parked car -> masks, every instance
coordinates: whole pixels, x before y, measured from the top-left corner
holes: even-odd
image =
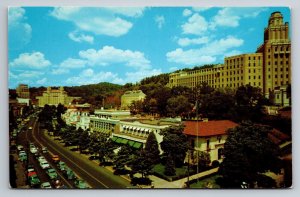
[[[43,156],[39,156],[38,159],[39,162],[46,161],[45,157]]]
[[[63,174],[68,180],[72,180],[76,178],[75,174],[74,173],[71,169],[66,166],[63,172]]]
[[[28,174],[30,172],[34,172],[35,171],[34,166],[33,164],[28,164],[27,170]]]
[[[31,187],[35,187],[39,185],[40,185],[40,180],[37,175],[36,172],[32,171],[34,172],[29,172],[28,175],[28,180]]]
[[[53,168],[51,168],[46,171],[46,172],[50,179],[52,180],[57,178],[58,176],[56,172]]]
[[[47,153],[48,151],[47,147],[43,147],[42,149],[42,153]]]
[[[54,155],[52,156],[52,160],[54,163],[58,163],[60,160],[59,156],[58,155]]]
[[[44,182],[42,183],[40,188],[45,189],[51,189],[52,188],[50,183],[48,182]]]
[[[84,180],[80,179],[76,179],[74,182],[75,189],[76,188],[81,189],[85,189],[89,188],[87,185],[87,184]]]
[[[57,165],[58,169],[62,171],[65,170],[66,166],[65,162],[61,161],[59,161]]]
[[[24,149],[23,145],[18,145],[17,148],[18,152],[19,151],[25,150]]]
[[[33,154],[37,153],[38,151],[36,147],[32,146],[30,149],[30,152]]]
[[[19,160],[23,162],[23,161],[27,160],[27,155],[25,151],[20,151],[19,156]]]
[[[46,169],[50,168],[50,166],[48,162],[47,161],[43,161],[39,163],[41,164],[40,165],[42,169]]]

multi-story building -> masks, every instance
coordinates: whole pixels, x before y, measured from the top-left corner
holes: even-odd
[[[30,98],[30,94],[29,90],[28,85],[24,84],[19,84],[19,85],[16,89],[17,96],[20,98],[24,98],[28,99]]]
[[[90,118],[90,122],[89,126],[90,128],[90,132],[95,132],[99,133],[108,137],[112,135],[112,133],[118,130],[119,126],[120,120],[108,118],[92,116]]]
[[[264,31],[264,41],[262,45],[258,47],[257,52],[263,53],[263,71],[264,81],[263,89],[264,93],[268,96],[277,87],[289,84],[291,84],[291,42],[289,38],[289,27],[288,22],[284,23],[282,14],[279,12],[274,12],[269,19],[268,26]]]
[[[121,97],[121,108],[124,109],[128,109],[130,105],[131,105],[133,101],[143,101],[145,99],[146,95],[140,90],[134,90],[132,91],[126,91]]]
[[[264,43],[258,47],[256,53],[243,54],[229,57],[226,57],[222,66],[222,64],[211,66],[207,66],[195,70],[174,72],[169,75],[169,80],[168,87],[185,86],[193,88],[202,83],[205,82],[212,87],[217,88],[223,88],[228,87],[234,89],[238,88],[240,86],[249,84],[249,85],[260,88],[266,97],[277,88],[286,85],[291,84],[291,63],[290,59],[291,47],[291,43],[289,37],[289,28],[288,23],[284,23],[282,14],[279,12],[274,12],[269,19],[268,27],[264,31]]]
[[[67,105],[68,105],[73,102],[72,101],[76,99],[80,99],[80,97],[72,97],[68,96],[66,90],[65,92],[63,87],[61,87],[58,89],[52,89],[51,87],[47,87],[47,90],[43,92],[42,96],[35,97],[38,99],[38,106],[41,107],[45,107],[43,106],[47,104],[49,105],[53,105],[57,106],[58,104]]]

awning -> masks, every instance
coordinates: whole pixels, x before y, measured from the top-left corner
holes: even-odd
[[[133,147],[133,146],[135,142],[130,140],[129,139],[128,144],[129,146]]]
[[[137,142],[135,142],[133,146],[133,147],[138,149],[141,148],[142,144],[143,143]]]
[[[121,143],[123,144],[127,144],[128,140],[129,139],[122,139]]]
[[[119,138],[115,136],[114,136],[110,139],[113,141],[115,141]]]
[[[114,142],[119,143],[121,143],[122,139],[123,138],[119,138]]]

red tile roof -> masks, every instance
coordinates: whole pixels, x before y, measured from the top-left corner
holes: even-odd
[[[198,136],[201,137],[214,136],[219,135],[226,134],[226,132],[229,128],[233,128],[237,126],[238,124],[233,122],[229,120],[218,120],[214,121],[210,121],[206,122],[198,121]],[[197,136],[197,121],[185,121],[184,123],[185,127],[184,130],[184,134],[188,135]]]

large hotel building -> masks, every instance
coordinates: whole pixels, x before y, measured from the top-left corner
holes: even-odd
[[[255,53],[236,55],[237,56],[226,57],[223,64],[200,68],[196,70],[175,72],[170,74],[168,86],[170,87],[181,86],[185,86],[193,88],[205,81],[209,85],[215,88],[224,88],[226,87],[234,89],[240,86],[249,84],[249,85],[260,88],[266,97],[269,97],[270,92],[274,92],[281,87],[291,84],[291,42],[289,38],[289,27],[288,22],[284,23],[282,14],[279,12],[273,12],[269,19],[268,26],[264,31],[264,42],[257,49]]]

